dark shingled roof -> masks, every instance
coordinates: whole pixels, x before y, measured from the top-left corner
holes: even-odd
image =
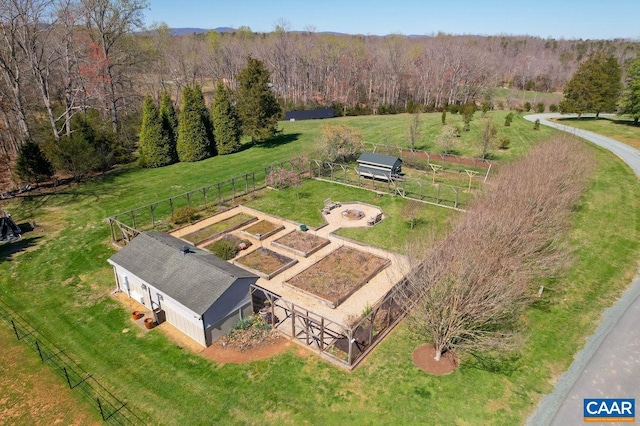
[[[201,315],[239,278],[258,278],[256,275],[223,260],[207,252],[187,244],[183,241],[166,233],[156,232],[143,232],[137,236],[128,244],[110,258],[110,262],[118,265],[150,284],[193,311]],[[182,250],[185,246],[189,248],[189,252],[184,255]]]
[[[334,112],[332,108],[325,108],[323,109],[308,110],[294,111],[287,111],[285,114],[285,120],[298,120],[319,119],[334,118]]]
[[[402,162],[402,160],[397,157],[385,155],[364,152],[361,155],[357,161],[359,162],[371,163],[388,166],[389,167],[393,167],[396,163],[398,161]]]

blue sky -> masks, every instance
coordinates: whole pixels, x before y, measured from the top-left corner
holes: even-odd
[[[409,35],[427,35],[437,33],[495,35],[503,34],[561,38],[605,39],[620,38],[640,39],[640,0],[619,0],[612,2],[600,0],[367,0],[183,0],[150,0],[150,9],[145,12],[147,25],[156,22],[165,22],[172,27],[190,27],[205,28],[249,26],[253,31],[270,32],[278,22],[287,21],[291,30],[303,30],[313,26],[317,32],[332,31],[356,34],[368,34],[383,35],[394,33]]]

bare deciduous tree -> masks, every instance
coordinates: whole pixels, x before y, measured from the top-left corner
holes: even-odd
[[[322,130],[322,136],[319,141],[321,146],[321,151],[323,158],[330,162],[340,161],[341,162],[346,162],[351,160],[364,149],[364,145],[362,141],[362,136],[359,130],[349,126],[343,125],[327,125]]]
[[[122,102],[121,89],[124,81],[120,78],[126,67],[136,61],[132,58],[134,51],[120,46],[121,42],[125,36],[134,30],[142,27],[143,21],[142,11],[147,8],[148,4],[146,0],[81,0],[85,21],[94,51],[94,60],[95,70],[106,95],[105,106],[110,115],[113,133],[117,133],[120,125],[119,116],[120,106]]]
[[[437,360],[445,351],[460,350],[503,350],[513,347],[520,327],[521,312],[530,302],[535,292],[529,287],[533,280],[554,277],[563,270],[569,259],[564,237],[569,225],[571,210],[583,192],[594,160],[585,147],[575,139],[560,137],[536,147],[526,158],[504,169],[492,184],[488,192],[479,198],[444,241],[427,254],[408,277],[405,305],[410,311],[408,319],[417,332],[434,342]]]
[[[416,142],[420,139],[421,135],[421,124],[420,113],[419,111],[412,114],[410,120],[408,132],[409,134],[409,139],[410,149],[412,152],[415,148]]]
[[[455,144],[456,140],[459,135],[458,129],[452,125],[444,125],[441,130],[439,135],[437,137],[437,142],[442,148],[444,155],[448,154],[453,148]]]
[[[486,116],[482,119],[481,138],[480,142],[482,153],[481,158],[485,158],[495,139],[497,135],[497,128],[492,119],[491,116]]]

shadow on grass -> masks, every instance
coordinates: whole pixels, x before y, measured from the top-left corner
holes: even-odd
[[[292,133],[288,134],[281,134],[275,137],[263,142],[256,145],[257,147],[268,148],[273,148],[281,146],[298,140],[301,135],[300,133]]]
[[[6,243],[0,245],[0,261],[12,261],[11,257],[14,255],[24,251],[31,247],[35,246],[41,237],[39,236],[32,236],[34,237],[23,238],[19,240],[14,242]]]
[[[463,365],[467,368],[472,368],[494,373],[510,376],[520,369],[520,356],[514,353],[512,354],[504,354],[492,355],[470,352],[473,358]]]
[[[538,310],[542,312],[550,312],[553,304],[551,298],[550,298],[540,297],[542,298],[537,298],[531,303],[530,308]]]

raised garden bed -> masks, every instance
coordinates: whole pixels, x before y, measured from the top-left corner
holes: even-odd
[[[285,228],[284,226],[270,222],[266,220],[261,220],[241,231],[241,233],[245,235],[249,236],[258,240],[263,240]]]
[[[233,258],[242,250],[246,249],[253,244],[247,239],[242,239],[231,234],[227,234],[202,248],[225,260],[229,260]]]
[[[240,213],[205,227],[182,237],[183,239],[192,243],[198,245],[216,238],[222,234],[235,230],[257,220],[256,217],[242,213]]]
[[[317,299],[331,307],[335,308],[382,270],[390,264],[389,260],[348,247],[342,246],[321,260],[282,284],[301,291]]]
[[[237,259],[235,263],[240,264],[252,272],[266,279],[270,279],[285,270],[297,263],[297,260],[285,256],[263,247],[260,247],[252,252]]]
[[[306,232],[296,230],[276,240],[271,243],[272,245],[292,252],[301,256],[306,257],[316,252],[330,243],[330,240],[318,236],[307,232]]]

